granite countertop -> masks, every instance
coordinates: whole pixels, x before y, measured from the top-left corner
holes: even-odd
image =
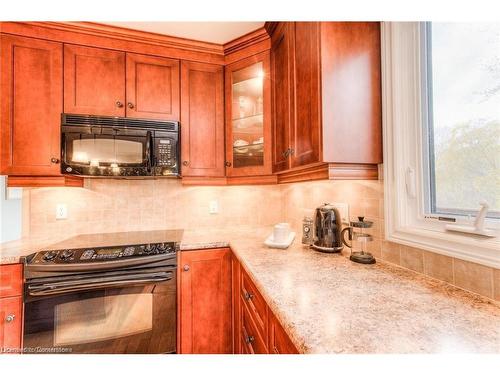
[[[301,245],[299,237],[287,250],[269,249],[263,245],[263,241],[270,232],[270,228],[249,229],[178,231],[155,231],[154,238],[182,238],[180,246],[182,250],[223,247],[230,246],[235,254],[254,281],[269,305],[299,350],[305,353],[500,353],[500,305],[494,301],[405,269],[382,262],[372,265],[362,265],[351,262],[344,255],[319,253]],[[144,239],[145,233],[106,235],[97,240],[93,236],[79,236],[51,245],[47,242],[35,248],[33,240],[0,246],[0,261],[4,263],[19,262],[19,257],[44,248],[75,247],[91,243],[120,240],[124,242]]]
[[[184,232],[182,248],[195,243],[197,248],[209,247],[212,241],[224,238],[254,281],[271,308],[299,350],[308,353],[500,353],[500,305],[491,300],[406,269],[382,262],[371,265],[364,265],[351,262],[345,255],[319,253],[302,245],[298,237],[287,250],[266,248],[262,243],[272,229],[264,228],[256,230],[223,232]]]

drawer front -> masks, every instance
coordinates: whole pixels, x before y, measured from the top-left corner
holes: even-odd
[[[246,272],[242,268],[241,277],[241,296],[243,301],[252,317],[259,332],[262,337],[267,337],[268,330],[267,313],[267,304]]]
[[[22,285],[23,281],[22,270],[22,264],[14,264],[12,265],[4,265],[0,266],[0,298],[6,297],[21,296],[22,294]]]
[[[241,352],[247,354],[267,354],[267,348],[263,336],[260,335],[251,317],[248,309],[245,304],[242,304],[241,309],[241,342],[242,348]]]
[[[272,354],[299,354],[297,349],[275,316],[271,312],[269,315],[269,352]]]

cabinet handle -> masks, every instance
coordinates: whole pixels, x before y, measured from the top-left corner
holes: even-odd
[[[231,167],[232,163],[228,161],[226,162],[225,163],[226,168],[227,167]]]
[[[51,163],[56,164],[57,164],[61,161],[57,158],[53,158],[55,157],[51,158]]]
[[[188,266],[187,264],[183,266],[183,270],[187,272],[188,271],[190,270],[189,264]]]
[[[5,319],[6,323],[10,323],[14,321],[15,317],[15,315],[13,314],[8,315]]]
[[[289,148],[284,152],[283,153],[284,158],[290,157],[289,156],[294,154],[294,150],[293,148]]]
[[[118,108],[122,108],[123,107],[123,103],[120,101],[116,101],[116,103],[115,103]]]
[[[130,102],[128,104],[128,108],[133,109],[134,108],[134,104]]]
[[[246,291],[245,291],[244,296],[245,300],[248,300],[246,301],[253,299],[254,295],[253,294]]]
[[[248,344],[250,344],[255,341],[255,340],[254,336],[246,336],[245,338],[245,342]]]
[[[188,166],[189,165],[189,161],[184,161],[181,163],[185,166]]]

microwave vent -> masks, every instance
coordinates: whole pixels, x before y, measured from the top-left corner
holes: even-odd
[[[179,131],[179,126],[178,122],[144,119],[139,119],[119,117],[84,115],[66,114],[62,114],[62,125],[91,126],[127,127],[134,128],[155,128],[160,130],[173,131]]]

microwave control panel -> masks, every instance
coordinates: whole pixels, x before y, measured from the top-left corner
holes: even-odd
[[[175,157],[176,155],[176,141],[172,139],[159,139],[156,144],[156,165],[158,166],[173,167],[176,163]]]

